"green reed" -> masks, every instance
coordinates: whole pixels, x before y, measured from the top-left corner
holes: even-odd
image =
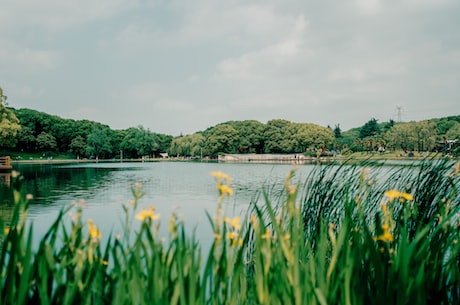
[[[318,166],[302,184],[294,184],[295,168],[287,174],[283,190],[276,194],[261,189],[262,204],[252,204],[245,217],[223,215],[222,205],[233,193],[230,176],[220,172],[214,172],[218,194],[215,212],[207,213],[214,240],[210,248],[203,250],[193,232],[186,232],[184,224],[173,213],[166,221],[168,233],[165,239],[159,235],[159,218],[154,207],[140,209],[138,205],[144,194],[140,183],[132,187],[133,200],[124,205],[125,217],[122,235],[111,234],[102,242],[101,233],[92,221],[82,222],[83,209],[77,205],[63,209],[36,247],[32,246],[33,227],[26,224],[29,199],[21,188],[20,176],[14,178],[12,184],[15,201],[14,211],[9,223],[0,223],[0,304],[460,304],[460,286],[459,165],[448,161],[427,161],[414,168],[400,168],[385,171],[377,165],[367,163]]]

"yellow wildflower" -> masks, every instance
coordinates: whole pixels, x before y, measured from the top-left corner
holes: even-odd
[[[272,238],[272,234],[270,229],[268,228],[267,228],[265,233],[260,237],[263,239],[270,239]]]
[[[93,224],[93,223],[92,219],[89,219],[88,222],[89,230],[89,234],[91,238],[95,239],[99,239],[103,236],[102,235],[97,226]]]
[[[221,201],[225,195],[229,195],[229,196],[233,194],[233,191],[231,187],[227,184],[230,180],[230,176],[229,175],[222,172],[216,171],[215,172],[211,172],[210,175],[215,177],[217,181],[217,188],[219,192],[220,198]]]
[[[400,198],[404,200],[411,201],[414,199],[412,195],[407,193],[401,192],[397,190],[390,190],[385,192],[385,196],[387,197],[389,201],[392,201],[397,198]]]
[[[289,185],[288,187],[288,191],[289,195],[294,195],[296,193],[297,187],[294,185]]]
[[[232,219],[226,217],[225,216],[224,221],[232,227],[237,230],[239,230],[241,227],[239,223],[240,222],[240,218],[241,217],[237,216]]]
[[[382,202],[381,205],[382,211],[384,215],[387,215],[387,207],[386,203]]]
[[[4,229],[4,235],[8,235],[10,231],[10,229],[11,228],[7,227],[5,228]]]
[[[376,240],[380,240],[386,242],[393,242],[394,239],[392,234],[389,231],[389,226],[385,224],[383,225],[382,226],[382,234],[376,238],[374,239]]]
[[[152,205],[148,208],[150,209],[142,209],[136,216],[137,219],[141,221],[145,221],[147,219],[154,220],[160,218],[160,214],[156,214],[154,213],[155,209]]]
[[[227,238],[232,240],[233,239],[237,238],[238,237],[238,233],[234,231],[227,233]]]
[[[253,213],[251,214],[251,218],[250,222],[252,226],[255,226],[257,223],[257,216]]]
[[[169,222],[169,228],[168,228],[170,233],[175,233],[176,231],[176,220],[177,218],[175,214],[172,214],[172,215]]]
[[[231,245],[234,246],[238,245],[241,246],[242,246],[243,242],[241,238],[240,238],[238,233],[233,231],[234,232],[231,232],[227,233],[227,238],[231,241]]]
[[[214,172],[210,172],[210,175],[214,177],[218,180],[223,180],[227,182],[230,181],[230,176],[228,174],[218,171],[212,171]]]
[[[223,184],[220,182],[218,182],[217,185],[218,190],[221,196],[228,195],[230,195],[229,196],[233,194],[233,192],[232,188],[228,185]]]

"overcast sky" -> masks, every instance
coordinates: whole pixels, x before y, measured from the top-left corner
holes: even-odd
[[[245,0],[195,0],[191,1],[159,0],[0,0],[0,85],[8,96],[8,104],[15,108],[29,108],[66,118],[94,120],[118,129],[142,126],[152,131],[171,135],[190,134],[226,121],[254,119],[264,123],[271,119],[284,119],[294,122],[305,122],[334,127],[338,123],[343,130],[361,126],[370,119],[412,121],[460,114],[460,0]]]

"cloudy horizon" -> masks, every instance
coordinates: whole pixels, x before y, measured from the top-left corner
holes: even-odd
[[[373,117],[381,122],[391,120],[415,121],[459,114],[460,85],[460,2],[455,0],[349,0],[302,1],[298,0],[248,1],[237,0],[227,1],[198,0],[194,1],[101,0],[97,1],[83,0],[3,1],[0,11],[0,84],[8,98],[9,106],[16,108],[29,108],[70,119],[87,119],[109,125],[113,130],[141,126],[155,132],[173,135],[193,133],[226,121],[255,120],[265,123],[273,118],[332,126],[339,124],[343,130],[361,126]]]

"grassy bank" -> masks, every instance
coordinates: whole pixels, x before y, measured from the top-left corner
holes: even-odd
[[[447,160],[422,162],[416,169],[404,167],[389,172],[365,163],[336,166],[318,166],[302,185],[292,185],[295,168],[287,174],[284,191],[275,193],[260,186],[264,204],[252,205],[245,217],[229,217],[223,214],[222,206],[233,193],[230,176],[220,172],[211,173],[216,181],[216,210],[209,212],[209,228],[215,233],[211,249],[202,249],[198,240],[175,215],[157,215],[154,208],[138,209],[144,194],[140,183],[132,187],[133,200],[124,205],[125,217],[123,234],[103,236],[94,222],[82,222],[83,209],[78,206],[69,206],[54,221],[36,249],[32,245],[32,227],[25,225],[29,197],[21,189],[20,176],[13,178],[16,206],[9,224],[1,224],[0,265],[0,304],[460,304],[460,280],[459,165]],[[160,236],[159,223],[168,226],[168,236]]]

